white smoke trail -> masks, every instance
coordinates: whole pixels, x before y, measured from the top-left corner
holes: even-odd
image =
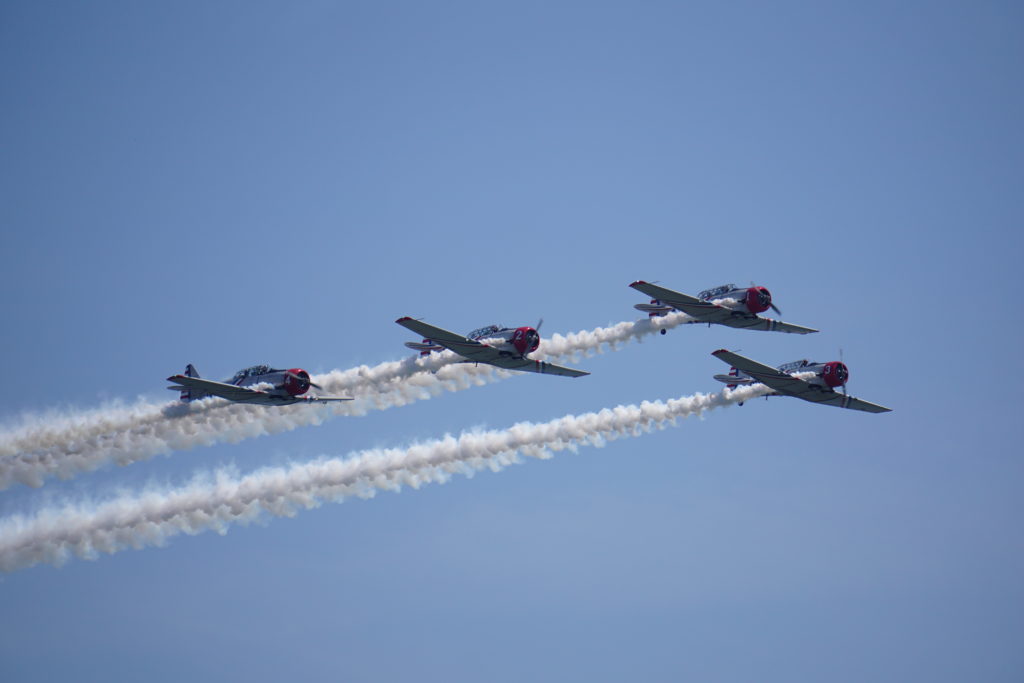
[[[177,403],[159,404],[140,402],[132,406],[115,406],[83,414],[57,415],[32,421],[0,441],[0,490],[17,482],[38,488],[50,475],[66,479],[111,463],[126,465],[162,454],[225,442],[232,443],[267,434],[278,433],[321,423],[334,415],[362,415],[370,411],[400,406],[447,391],[457,391],[508,376],[508,372],[487,366],[460,365],[443,368],[436,373],[421,372],[376,391],[372,386],[360,392],[354,390],[355,401],[314,405],[296,405],[270,408],[262,406],[231,403],[222,399],[208,399],[188,404]]]
[[[645,336],[672,329],[682,324],[699,322],[693,318],[681,312],[673,312],[665,315],[633,321],[625,321],[608,327],[562,335],[557,333],[544,341],[534,356],[541,358],[546,356],[556,358],[579,355],[589,355],[593,353],[620,349],[624,343],[641,339]]]
[[[469,475],[484,468],[496,471],[518,461],[517,455],[548,459],[554,452],[586,445],[600,447],[608,440],[639,435],[674,424],[677,419],[770,393],[762,384],[711,394],[701,394],[665,401],[646,402],[562,418],[539,424],[520,423],[501,431],[469,432],[400,449],[378,449],[359,452],[347,458],[327,458],[286,467],[265,468],[241,477],[226,471],[215,472],[180,488],[124,496],[99,504],[86,503],[42,510],[31,517],[19,515],[0,520],[0,570],[12,571],[44,562],[60,565],[73,555],[89,559],[126,549],[164,544],[168,538],[182,533],[193,534],[212,529],[224,534],[232,523],[247,523],[264,514],[292,517],[300,508],[314,508],[325,502],[340,502],[352,497],[370,498],[379,490],[397,491],[404,485],[415,488],[431,482],[443,483],[458,473]]]
[[[517,375],[485,365],[463,364],[455,353],[445,352],[327,373],[313,378],[327,393],[353,395],[354,401],[310,406],[301,404],[275,408],[231,403],[221,399],[209,399],[186,404],[178,402],[158,404],[142,400],[132,405],[117,404],[91,411],[24,417],[20,426],[0,432],[0,491],[17,482],[35,487],[42,486],[46,478],[55,476],[64,479],[113,463],[125,465],[158,455],[223,442],[231,442],[322,423],[325,419],[341,415],[356,416],[429,398],[445,391],[457,391]],[[537,357],[555,358],[619,348],[624,342],[692,321],[686,314],[676,313],[661,317],[621,323],[609,327],[563,335],[556,334],[544,342]]]

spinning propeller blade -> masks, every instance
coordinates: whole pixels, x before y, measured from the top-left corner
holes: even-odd
[[[769,298],[768,306],[778,315],[782,315],[780,309],[775,305],[773,301]],[[750,283],[750,287],[757,287],[756,283],[751,280]]]
[[[287,372],[286,375],[301,382],[306,382],[310,386],[318,389],[322,389],[322,387],[311,380],[312,379],[305,378],[295,373]]]
[[[840,364],[841,362],[845,368],[845,364],[843,356],[843,350],[841,346],[839,349]],[[844,381],[843,387],[843,391],[844,397],[848,397],[846,381]]]

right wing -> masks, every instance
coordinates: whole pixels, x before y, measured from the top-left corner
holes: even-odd
[[[410,317],[403,317],[394,322],[418,334],[422,337],[430,340],[472,361],[489,363],[500,357],[500,353],[494,348],[463,336],[428,324]]]
[[[294,399],[294,402],[304,402],[309,403],[320,402],[343,401],[352,401],[356,399],[353,397],[324,396],[308,395],[301,395],[303,396],[290,397]]]
[[[636,281],[629,286],[680,311],[702,322],[715,323],[737,328],[804,334],[817,332],[818,330],[737,311],[682,293],[642,281]]]
[[[813,402],[872,413],[877,413],[892,412],[889,408],[863,400],[833,391],[829,392],[821,392],[819,397],[805,396],[807,397],[800,397]]]
[[[713,355],[783,395],[793,396],[810,402],[875,413],[890,412],[891,409],[827,389],[822,388],[766,365],[723,349],[713,352]]]
[[[503,356],[491,361],[485,361],[490,364],[501,368],[515,370],[575,377],[585,376],[591,373],[566,367],[545,361]]]
[[[804,334],[819,332],[818,330],[768,318],[763,318],[755,315],[732,312],[731,317],[717,322],[731,327],[767,331],[777,331],[789,333]]]

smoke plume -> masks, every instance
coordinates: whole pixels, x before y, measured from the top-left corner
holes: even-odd
[[[263,515],[290,516],[301,510],[354,497],[370,498],[379,490],[398,491],[402,487],[445,482],[455,474],[467,474],[484,469],[499,471],[520,457],[549,458],[556,452],[585,445],[600,447],[608,440],[636,436],[674,424],[677,419],[770,393],[762,384],[711,394],[699,394],[670,400],[646,402],[561,418],[540,424],[520,423],[504,430],[468,432],[399,449],[378,449],[359,452],[346,458],[323,458],[312,462],[262,469],[243,476],[224,470],[198,478],[184,487],[126,495],[101,503],[69,504],[59,508],[47,508],[31,516],[17,515],[0,520],[0,570],[11,571],[44,562],[60,565],[72,556],[92,558],[126,549],[164,544],[171,536],[215,530],[224,534],[231,524],[247,523]]]

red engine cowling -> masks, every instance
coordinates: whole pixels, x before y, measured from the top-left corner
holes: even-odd
[[[310,386],[310,375],[304,370],[299,368],[295,368],[287,371],[284,381],[283,387],[286,392],[292,396],[298,396],[303,394],[309,390]]]
[[[834,388],[845,385],[849,378],[849,373],[847,367],[842,362],[832,361],[825,364],[822,373],[822,377],[826,385],[830,388]]]
[[[539,335],[535,329],[530,327],[520,327],[515,330],[511,340],[512,344],[518,353],[523,356],[535,350],[539,347],[540,339]]]
[[[756,314],[767,310],[771,305],[772,300],[770,292],[765,287],[757,286],[748,288],[745,303],[750,312]]]

